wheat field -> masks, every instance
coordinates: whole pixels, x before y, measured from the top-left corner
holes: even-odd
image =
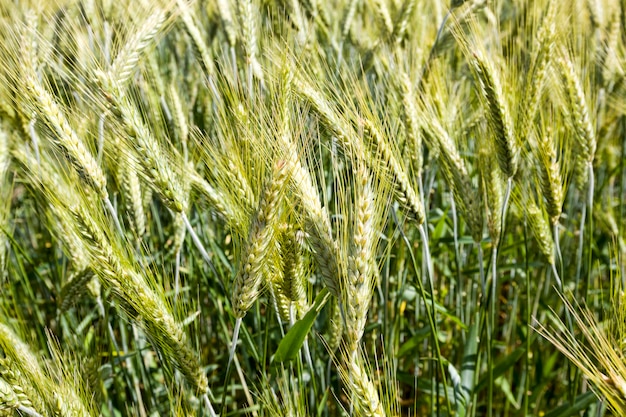
[[[626,416],[626,299],[624,294],[626,187],[626,3],[622,0],[338,0],[0,0],[0,416],[320,416],[499,416]]]

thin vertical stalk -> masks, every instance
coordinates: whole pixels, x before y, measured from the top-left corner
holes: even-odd
[[[445,369],[441,357],[441,352],[437,335],[438,333],[438,327],[436,321],[436,310],[434,288],[434,273],[428,244],[428,240],[425,229],[426,226],[422,223],[418,227],[419,232],[422,240],[423,256],[426,263],[428,279],[429,289],[431,296],[431,305],[432,311],[427,310],[433,336],[433,341],[439,367],[439,373],[442,379],[444,393],[448,414],[451,414],[450,402],[448,394]],[[420,284],[422,291],[422,295],[425,301],[426,300],[422,285]]]

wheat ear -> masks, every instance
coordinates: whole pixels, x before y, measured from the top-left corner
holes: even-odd
[[[303,250],[304,240],[305,239],[304,232],[290,228],[283,232],[282,245],[281,243],[282,273],[283,273],[281,287],[286,298],[295,305],[296,312],[300,313],[308,310],[306,280],[307,273]],[[297,318],[290,307],[289,315],[289,319],[292,323]]]
[[[471,234],[475,242],[479,242],[482,238],[483,228],[483,212],[480,207],[480,200],[479,196],[472,186],[471,179],[467,168],[465,162],[461,157],[454,141],[438,120],[434,117],[430,117],[429,121],[424,128],[431,137],[431,141],[438,143],[436,145],[440,152],[440,158],[442,162],[444,174],[452,190],[455,202],[466,219]]]
[[[497,159],[500,168],[507,179],[513,177],[517,171],[519,162],[519,147],[515,138],[509,106],[504,97],[501,83],[497,73],[488,59],[484,56],[482,52],[475,52],[470,59],[470,63],[479,84],[482,102],[487,114],[488,123],[494,134]]]
[[[251,225],[247,243],[242,255],[242,262],[233,284],[232,301],[232,307],[236,318],[242,318],[256,299],[262,282],[262,270],[264,266],[264,256],[273,242],[277,225],[275,224],[280,208],[280,196],[288,175],[283,162],[278,162],[275,167],[270,181],[266,187]]]
[[[248,93],[252,95],[252,79],[253,75],[260,80],[263,80],[262,68],[257,58],[258,52],[258,47],[256,14],[253,5],[252,0],[237,0],[237,13],[240,29],[240,37],[248,67]]]
[[[550,0],[547,11],[537,35],[536,46],[532,58],[531,67],[525,82],[525,92],[522,98],[518,112],[519,116],[516,125],[518,129],[518,137],[521,143],[528,139],[529,130],[533,123],[542,94],[542,89],[544,85],[547,72],[551,62],[555,44],[556,26],[556,1]]]
[[[237,342],[238,332],[242,319],[259,295],[263,278],[263,273],[268,261],[266,257],[270,247],[275,243],[275,235],[278,227],[277,220],[280,216],[282,208],[281,198],[289,173],[283,160],[275,162],[271,178],[266,186],[251,224],[246,245],[242,253],[241,264],[233,283],[231,301],[233,312],[236,318],[235,329],[229,355],[229,367],[235,352]]]
[[[538,143],[540,182],[542,194],[546,202],[546,209],[552,225],[557,224],[562,211],[564,192],[559,161],[557,159],[556,143],[553,135],[549,130],[538,138]]]
[[[377,390],[366,369],[363,364],[363,359],[359,357],[345,359],[346,377],[350,392],[356,402],[356,409],[359,410],[359,414],[370,417],[384,417],[385,415],[381,401]]]
[[[305,229],[309,236],[315,261],[317,265],[324,284],[334,296],[339,296],[339,272],[337,246],[332,237],[332,231],[330,221],[326,209],[322,206],[321,197],[310,173],[301,162],[296,144],[291,138],[289,117],[287,112],[289,108],[292,81],[297,90],[313,103],[319,114],[328,121],[337,121],[342,127],[337,127],[336,134],[345,135],[348,129],[337,117],[333,110],[318,92],[305,83],[296,79],[288,67],[284,69],[283,80],[283,90],[284,98],[282,120],[282,132],[278,137],[280,146],[279,147],[283,154],[286,166],[290,173],[290,177],[296,191],[295,194],[303,206]],[[345,136],[342,136],[346,142]]]
[[[13,360],[7,357],[2,357],[0,360],[0,379],[4,381],[11,389],[16,396],[20,405],[34,409],[43,409],[43,401],[28,381],[24,379],[23,375]]]
[[[30,349],[29,346],[16,335],[13,330],[3,323],[0,323],[0,347],[5,353],[18,367],[20,371],[44,402],[46,408],[52,411],[55,410],[58,401],[63,401],[67,406],[69,413],[60,414],[64,417],[76,416],[81,417],[87,417],[92,415],[79,398],[78,394],[72,390],[71,386],[65,385],[57,385],[45,374],[43,369],[39,365],[39,360]]]
[[[201,65],[206,74],[205,75],[210,78],[215,74],[215,66],[208,47],[202,35],[200,30],[193,17],[193,13],[190,9],[186,1],[182,0],[176,0],[177,5],[180,13],[180,18],[182,21],[185,29],[192,41],[192,46]]]
[[[33,72],[28,72],[24,74],[23,80],[31,97],[38,105],[36,109],[42,119],[55,134],[54,136],[49,136],[55,146],[60,148],[84,181],[92,187],[99,196],[103,199],[108,199],[108,194],[106,187],[107,181],[103,172],[96,161],[72,128],[62,111],[52,96],[40,83]]]
[[[423,164],[423,152],[422,133],[420,128],[414,92],[409,78],[407,74],[402,74],[399,88],[402,100],[404,120],[405,127],[409,152],[413,174],[420,180],[422,176]]]
[[[143,276],[132,269],[124,259],[119,257],[105,234],[96,221],[78,204],[73,204],[67,207],[69,214],[73,216],[83,240],[87,242],[94,267],[103,284],[113,290],[123,304],[128,306],[131,310],[136,312],[141,319],[140,323],[155,343],[155,346],[165,353],[165,357],[172,359],[175,365],[185,378],[199,393],[204,394],[208,392],[208,382],[195,354],[186,344],[186,337],[180,324],[175,321],[161,297],[148,285]]]
[[[21,415],[36,417],[43,417],[42,415],[35,411],[32,407],[22,404],[19,397],[15,392],[12,386],[1,378],[0,379],[0,414],[5,415],[4,413],[11,413],[12,416],[16,411]]]
[[[345,278],[345,284],[341,291],[345,298],[344,302],[345,310],[345,337],[349,356],[356,355],[359,343],[363,335],[374,284],[374,261],[377,236],[377,227],[374,192],[366,167],[361,163],[356,172],[355,184],[356,192],[356,217],[350,254],[348,262],[348,272]]]
[[[179,178],[172,168],[168,158],[163,151],[160,145],[148,127],[142,119],[136,107],[132,104],[127,96],[123,96],[117,85],[107,74],[99,73],[98,78],[113,112],[121,120],[128,138],[128,143],[138,154],[138,162],[148,175],[148,179],[155,192],[159,195],[166,206],[176,212],[182,212],[186,206]]]
[[[385,167],[391,176],[393,181],[396,198],[409,212],[415,219],[418,225],[424,224],[425,218],[425,214],[422,200],[418,196],[404,168],[390,145],[375,125],[368,120],[362,120],[364,133],[372,139],[373,152],[376,158],[366,157],[372,172],[376,173]]]
[[[390,36],[393,32],[394,27],[386,0],[373,0],[375,8],[376,16],[380,23],[379,23],[382,28],[384,38]]]
[[[36,70],[36,60],[33,55],[34,51],[30,48],[25,48],[25,61],[29,64],[22,79],[28,93],[37,105],[35,110],[55,135],[49,137],[53,144],[60,149],[84,181],[100,196],[108,210],[119,232],[123,232],[115,211],[108,196],[106,176],[93,156],[75,132],[53,97],[41,84],[37,77]],[[27,28],[31,30],[24,34],[25,43],[29,44],[34,37],[31,28]]]
[[[126,210],[131,221],[131,226],[138,240],[146,233],[146,226],[147,220],[143,205],[140,180],[138,174],[138,169],[137,162],[126,153],[122,153],[121,157],[118,163],[117,170],[118,181],[123,192],[126,205]]]
[[[138,66],[139,60],[144,51],[149,48],[163,27],[166,19],[165,13],[161,10],[157,9],[146,19],[142,23],[138,30],[134,32],[132,36],[124,42],[124,46],[118,53],[109,70],[111,76],[120,86],[124,86],[131,77]]]
[[[503,192],[501,173],[498,167],[496,159],[487,149],[483,148],[480,152],[479,157],[479,166],[481,174],[483,192],[485,197],[485,202],[487,210],[487,227],[493,246],[497,246],[500,239],[502,222]]]
[[[559,68],[568,100],[569,113],[579,145],[574,147],[576,151],[576,176],[578,188],[582,189],[586,184],[593,172],[591,169],[597,145],[597,141],[594,128],[591,122],[589,109],[585,93],[581,84],[580,79],[575,70],[572,62],[565,52],[561,51],[558,61]]]

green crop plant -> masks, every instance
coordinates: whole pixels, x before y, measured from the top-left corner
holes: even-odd
[[[626,254],[626,5],[621,0],[337,0],[78,0],[22,1],[0,0],[0,416],[470,416],[509,417],[622,416],[626,409],[624,262]]]

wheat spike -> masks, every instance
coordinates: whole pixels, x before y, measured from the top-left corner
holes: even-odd
[[[425,220],[425,215],[422,201],[418,196],[404,169],[390,145],[376,126],[368,120],[363,120],[363,124],[364,134],[368,135],[372,140],[373,153],[381,160],[382,165],[373,159],[368,159],[371,171],[375,173],[386,167],[393,180],[396,198],[409,212],[420,226]]]
[[[362,359],[359,356],[345,359],[346,365],[347,378],[350,385],[350,393],[353,394],[357,409],[365,416],[370,417],[381,417],[385,416],[383,408],[378,392],[367,371],[363,365]]]
[[[126,84],[138,67],[139,60],[146,49],[148,49],[162,29],[166,19],[165,13],[162,10],[158,9],[151,13],[149,17],[143,21],[138,30],[134,32],[130,38],[125,41],[124,46],[118,53],[109,70],[111,78],[115,80],[121,87]]]
[[[279,161],[275,165],[272,177],[262,195],[257,212],[251,224],[247,245],[243,252],[241,265],[233,283],[232,304],[235,317],[240,318],[244,316],[258,296],[262,280],[263,269],[267,263],[266,255],[269,250],[270,246],[274,244],[275,234],[277,228],[276,219],[280,216],[281,204],[281,196],[288,174],[283,161]]]
[[[151,289],[143,277],[131,268],[125,260],[119,257],[103,231],[81,205],[73,205],[66,208],[74,218],[83,239],[90,243],[89,247],[94,268],[103,283],[112,290],[125,305],[140,314],[142,326],[146,329],[147,334],[154,340],[155,346],[165,353],[165,357],[173,361],[178,370],[184,375],[188,383],[194,387],[200,394],[208,393],[208,382],[195,354],[186,344],[186,337],[180,324],[175,321],[161,297]]]
[[[343,303],[346,311],[345,318],[345,335],[348,352],[356,352],[364,331],[374,283],[374,262],[377,234],[377,224],[374,191],[367,170],[364,165],[360,165],[356,173],[355,185],[356,191],[356,218],[348,264],[348,272],[345,277],[346,283],[342,289],[345,299]]]
[[[551,221],[553,225],[557,223],[561,214],[564,195],[563,185],[561,177],[560,165],[557,159],[555,141],[552,133],[548,131],[538,139],[538,143],[540,179],[542,194],[546,202],[546,209]]]
[[[595,130],[591,122],[589,109],[585,93],[571,60],[565,52],[561,52],[558,58],[558,62],[561,76],[563,81],[568,100],[569,112],[570,117],[577,139],[578,146],[573,147],[576,151],[576,174],[577,184],[581,189],[587,183],[588,177],[587,172],[588,168],[593,162],[597,145],[597,140],[595,134]]]
[[[499,166],[506,178],[512,178],[517,172],[519,161],[519,148],[514,134],[510,111],[504,96],[500,80],[497,73],[488,59],[480,52],[475,52],[470,60],[471,67],[472,67],[479,85],[483,104],[487,113],[487,117],[488,123],[495,136],[495,147]]]
[[[172,167],[167,156],[149,128],[142,119],[137,108],[130,101],[128,97],[122,95],[116,83],[104,74],[99,74],[99,80],[102,87],[107,92],[106,96],[113,112],[122,121],[125,132],[128,138],[127,143],[137,154],[137,164],[142,166],[154,191],[159,195],[166,206],[176,212],[181,212],[186,208],[187,204],[179,177]]]

